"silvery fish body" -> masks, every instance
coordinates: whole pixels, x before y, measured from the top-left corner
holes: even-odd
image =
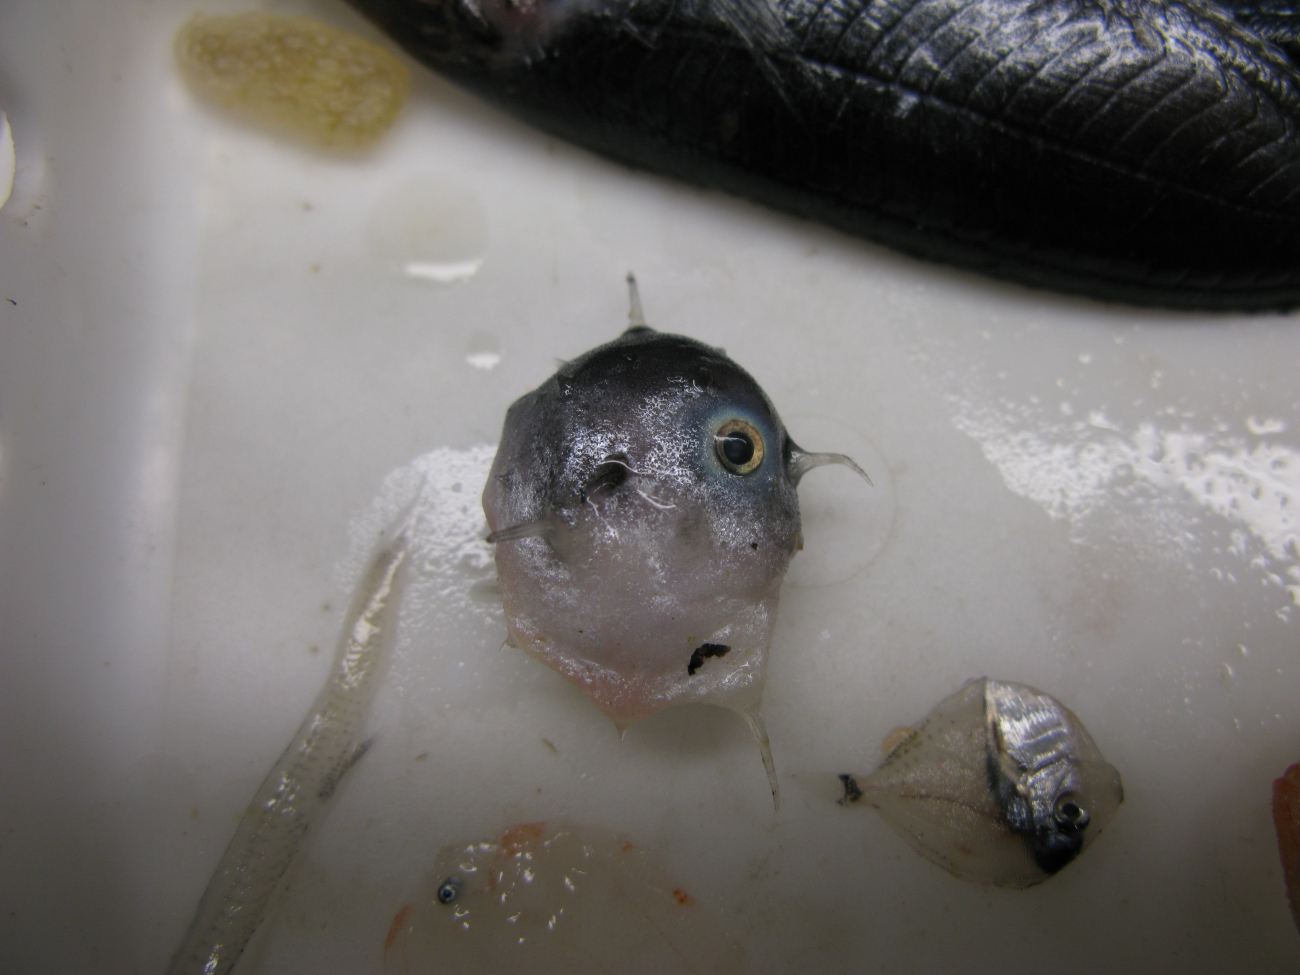
[[[228,975],[271,910],[272,897],[322,820],[343,778],[370,746],[360,735],[396,625],[402,590],[403,569],[409,554],[406,522],[379,548],[357,589],[343,624],[331,676],[293,739],[263,781],[241,819],[200,900],[194,916],[168,968],[167,975]]]
[[[508,624],[508,642],[547,664],[583,690],[622,729],[674,704],[701,702],[725,706],[744,714],[762,745],[766,742],[758,716],[781,581],[802,540],[796,485],[806,470],[821,463],[853,463],[838,455],[808,454],[794,445],[770,401],[752,377],[717,348],[636,324],[619,338],[564,365],[551,379],[510,406],[483,498]]]
[[[1120,774],[1106,762],[1079,719],[1055,698],[1027,686],[984,678],[972,681],[942,703],[893,747],[877,771],[862,780],[844,775],[845,802],[863,801],[877,808],[889,824],[921,854],[961,879],[999,886],[1024,888],[1042,882],[1074,860],[1112,819],[1123,797]]]

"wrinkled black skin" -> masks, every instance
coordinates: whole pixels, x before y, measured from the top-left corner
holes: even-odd
[[[1111,299],[1197,308],[1285,308],[1300,303],[1300,77],[1283,52],[1235,22],[1225,8],[1135,0],[776,0],[790,35],[760,58],[716,12],[716,0],[603,0],[573,12],[523,59],[460,0],[351,0],[417,58],[547,130],[617,159],[734,192],[924,256],[1022,282]],[[501,21],[499,0],[486,16]]]
[[[1236,20],[1271,43],[1283,49],[1293,63],[1300,65],[1300,12],[1295,7],[1294,0],[1224,0],[1224,4]]]
[[[1161,0],[772,0],[782,27],[755,50],[720,11],[727,5],[754,10],[765,0],[602,0],[574,4],[557,29],[507,42],[498,26],[528,9],[489,0],[350,0],[417,58],[531,123],[615,159],[740,194],[922,256],[1032,285],[1141,304],[1208,309],[1282,309],[1300,304],[1300,78],[1284,51],[1235,21],[1225,7]]]

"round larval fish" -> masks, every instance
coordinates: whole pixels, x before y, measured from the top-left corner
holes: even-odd
[[[510,406],[483,498],[508,624],[508,642],[552,667],[590,696],[621,730],[671,705],[701,701],[730,708],[745,716],[762,748],[770,777],[771,757],[759,715],[767,654],[776,617],[779,587],[794,554],[803,546],[796,484],[809,469],[827,463],[844,463],[866,476],[850,459],[838,454],[809,454],[794,444],[760,385],[722,351],[685,337],[660,333],[643,324],[633,283],[633,324],[621,337],[564,365],[551,379]]]
[[[1079,719],[1055,698],[1027,686],[984,678],[971,681],[936,707],[915,729],[904,729],[886,740],[893,743],[880,767],[867,778],[841,774],[845,805],[859,801],[876,807],[891,826],[923,856],[964,880],[1019,889],[1043,882],[1075,859],[1112,819],[1124,797],[1119,773],[1105,761]]]
[[[463,973],[563,975],[737,975],[750,969],[742,946],[726,932],[721,919],[670,878],[651,855],[627,839],[604,830],[562,822],[517,824],[495,839],[445,849],[417,895],[396,912],[385,943],[384,960],[388,975],[457,975]]]

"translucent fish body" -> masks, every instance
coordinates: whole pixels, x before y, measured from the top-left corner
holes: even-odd
[[[850,462],[838,455],[809,455],[793,444],[769,400],[752,377],[716,348],[637,325],[616,340],[577,358],[510,408],[483,497],[509,627],[509,642],[552,667],[588,694],[621,730],[673,704],[704,701],[741,711],[755,726],[782,578],[802,541],[796,484],[805,471],[819,463]]]
[[[736,975],[747,970],[743,948],[722,930],[719,918],[667,876],[650,855],[626,839],[606,831],[564,823],[528,823],[511,828],[494,841],[478,842],[445,850],[417,895],[396,913],[384,948],[387,975],[457,975],[461,973],[594,975],[613,972],[628,975]]]
[[[862,780],[844,775],[846,799],[872,805],[917,852],[963,880],[1020,889],[1042,882],[1074,860],[1112,819],[1123,797],[1120,774],[1105,761],[1079,719],[1059,701],[1028,686],[985,679],[973,680],[938,706],[914,730],[895,745],[877,771]]]

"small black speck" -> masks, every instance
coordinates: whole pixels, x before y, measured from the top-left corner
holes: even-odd
[[[759,546],[757,542],[752,542],[750,546],[752,550],[753,550],[757,551]]]
[[[862,798],[863,792],[852,775],[846,774],[840,774],[839,777],[844,788],[844,796],[836,802],[842,805],[855,802]]]
[[[693,652],[688,663],[688,675],[693,676],[698,669],[703,666],[704,660],[711,657],[723,657],[732,649],[727,645],[704,643]]]

